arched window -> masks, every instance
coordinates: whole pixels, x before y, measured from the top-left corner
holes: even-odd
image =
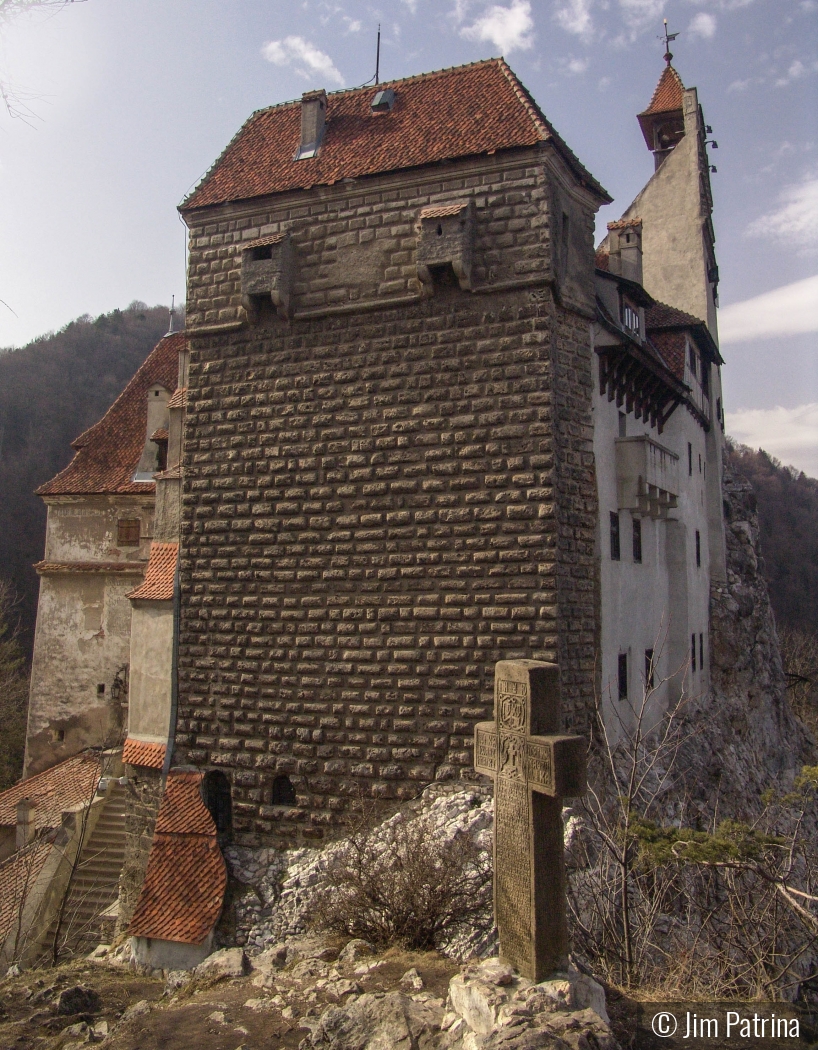
[[[294,787],[288,776],[284,775],[279,775],[274,780],[272,786],[272,805],[295,806],[296,802],[296,795]]]
[[[232,806],[230,782],[224,773],[220,771],[209,771],[205,776],[203,786],[203,796],[205,804],[216,826],[218,841],[220,845],[230,842],[232,838]]]

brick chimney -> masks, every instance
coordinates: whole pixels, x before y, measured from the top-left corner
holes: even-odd
[[[16,809],[16,849],[22,849],[34,839],[35,829],[34,811],[36,807],[36,802],[24,797],[18,803]]]
[[[326,116],[327,96],[325,90],[321,89],[304,93],[301,102],[301,140],[295,159],[307,159],[315,156],[321,143],[326,125]]]

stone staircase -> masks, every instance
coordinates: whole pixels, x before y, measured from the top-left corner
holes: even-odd
[[[99,943],[104,920],[101,914],[117,900],[119,878],[124,860],[125,838],[125,812],[126,790],[117,784],[112,784],[97,822],[83,847],[64,909],[59,938],[60,958],[87,954]],[[55,914],[42,942],[43,955],[50,956],[59,917]]]

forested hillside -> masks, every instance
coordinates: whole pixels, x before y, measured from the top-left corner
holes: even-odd
[[[0,579],[8,579],[20,600],[21,631],[20,642],[30,655],[36,611],[37,577],[31,566],[43,556],[46,513],[41,499],[34,495],[35,489],[62,469],[72,457],[71,441],[103,415],[168,327],[168,308],[135,302],[124,311],[117,310],[94,319],[87,316],[75,320],[59,332],[41,337],[21,349],[0,350]]]
[[[778,626],[818,633],[818,481],[791,467],[786,466],[762,450],[754,450],[737,444],[727,449],[730,465],[751,482],[757,498],[764,569]]]

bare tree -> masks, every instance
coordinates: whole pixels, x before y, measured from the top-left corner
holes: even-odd
[[[0,580],[0,724],[2,728],[0,735],[0,790],[4,790],[18,780],[22,772],[25,742],[28,689],[28,677],[22,651],[19,644],[19,621],[15,614],[17,603],[11,584],[4,580]]]

